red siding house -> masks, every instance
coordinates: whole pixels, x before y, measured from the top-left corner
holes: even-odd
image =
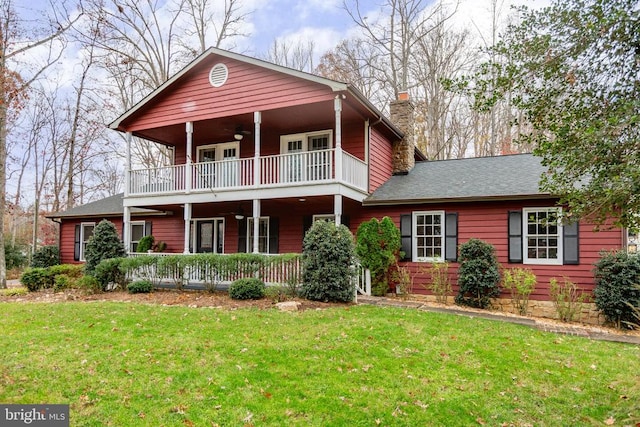
[[[537,158],[529,154],[429,162],[411,142],[411,101],[405,98],[392,103],[390,120],[350,85],[282,67],[238,54],[211,48],[111,124],[111,128],[127,136],[125,192],[119,195],[52,215],[60,224],[60,246],[63,262],[82,262],[84,248],[96,222],[106,217],[121,230],[126,249],[134,253],[139,238],[150,233],[173,253],[300,252],[305,231],[315,219],[328,219],[347,225],[355,233],[360,222],[389,215],[401,230],[406,265],[415,273],[417,282],[426,279],[420,267],[446,259],[452,262],[451,274],[455,277],[458,245],[472,238],[480,238],[495,245],[502,266],[526,266],[533,269],[541,282],[533,298],[547,299],[549,278],[566,276],[587,290],[593,288],[593,265],[601,250],[620,249],[626,244],[624,230],[612,229],[596,232],[589,222],[566,224],[556,220],[563,214],[556,197],[538,191],[539,179],[544,170]],[[167,166],[144,168],[132,164],[131,147],[133,137],[149,140],[168,147],[174,158]]]

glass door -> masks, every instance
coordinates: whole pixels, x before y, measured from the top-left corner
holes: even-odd
[[[223,253],[224,239],[224,221],[221,217],[217,219],[207,220],[201,220],[196,222],[196,253]]]

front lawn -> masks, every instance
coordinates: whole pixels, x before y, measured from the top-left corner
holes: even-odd
[[[640,421],[640,346],[595,341],[546,333],[520,326],[453,315],[392,308],[354,306],[291,313],[255,309],[227,310],[123,303],[98,302],[92,303],[2,303],[2,339],[0,343],[0,403],[70,403],[72,426],[271,425],[364,426],[377,425],[489,425],[493,426],[634,425]]]

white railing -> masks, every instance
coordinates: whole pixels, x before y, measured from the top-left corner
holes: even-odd
[[[288,185],[324,181],[333,179],[334,150],[318,150],[298,153],[283,154],[263,157],[261,159],[261,185],[267,185],[279,184]]]
[[[345,182],[354,186],[360,189],[367,190],[367,164],[349,153],[343,152],[342,163],[342,178]]]
[[[254,158],[231,159],[219,161],[194,163],[191,167],[191,183],[186,180],[186,165],[179,165],[130,171],[129,195],[152,194],[184,193],[189,190],[197,192],[214,189],[233,189],[258,185],[262,188],[273,186],[292,186],[331,181],[335,180],[335,149],[329,149],[260,157],[260,174],[257,184],[254,178]],[[342,172],[342,181],[355,187],[367,191],[367,165],[357,158],[343,151]]]
[[[176,165],[164,167],[143,169],[130,171],[130,183],[129,194],[149,194],[181,192],[185,190],[186,186],[185,173],[185,165]]]

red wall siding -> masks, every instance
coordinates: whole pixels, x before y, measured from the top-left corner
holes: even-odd
[[[125,126],[128,131],[132,131],[185,122],[272,109],[329,100],[333,99],[334,94],[329,87],[257,66],[227,58],[211,56],[201,63],[180,79],[166,94],[151,102],[141,111],[128,120]],[[209,82],[209,71],[215,63],[223,63],[229,68],[228,81],[220,88],[212,87]]]
[[[370,146],[369,161],[369,192],[372,192],[384,183],[392,174],[392,145],[385,137],[374,128],[371,128],[371,132],[369,146]]]
[[[533,270],[539,280],[531,299],[549,299],[549,280],[554,277],[560,280],[565,276],[582,288],[589,291],[593,290],[594,284],[593,272],[594,264],[600,257],[599,252],[603,250],[622,249],[622,230],[614,229],[595,231],[593,223],[581,222],[579,235],[580,247],[580,265],[550,265],[512,264],[508,263],[508,242],[507,237],[508,211],[521,209],[525,207],[552,206],[554,201],[540,202],[542,201],[530,202],[494,202],[442,205],[413,205],[389,207],[371,207],[362,211],[362,215],[354,220],[358,224],[373,217],[379,218],[390,216],[398,227],[401,215],[419,211],[441,210],[458,213],[458,245],[462,244],[472,238],[482,239],[494,245],[499,261],[503,268],[521,267]],[[431,265],[426,263],[402,262],[404,266],[408,267],[414,276],[415,291],[419,293],[427,293],[424,288],[430,277],[423,271]],[[458,263],[450,263],[450,277],[454,286],[454,294],[458,290],[456,282]]]

